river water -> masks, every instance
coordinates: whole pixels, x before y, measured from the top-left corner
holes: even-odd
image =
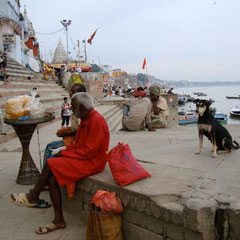
[[[232,108],[236,106],[240,107],[240,99],[227,99],[226,96],[236,96],[240,95],[240,86],[208,86],[206,87],[194,87],[178,88],[174,88],[173,92],[179,94],[188,94],[193,97],[195,98],[204,99],[214,99],[215,101],[216,102],[212,103],[211,107],[216,107],[217,111],[228,115],[228,124],[240,124],[240,119],[234,119],[230,118],[229,111]],[[182,109],[188,110],[189,109],[196,109],[195,104],[194,104],[190,102],[187,103],[179,106],[179,110]],[[203,96],[199,97],[193,94],[193,92],[202,92],[207,94],[207,96]]]

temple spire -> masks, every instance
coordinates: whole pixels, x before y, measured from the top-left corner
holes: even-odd
[[[64,48],[60,39],[59,40],[59,41],[54,53],[54,57],[53,58],[52,63],[65,63],[67,60],[67,54]]]

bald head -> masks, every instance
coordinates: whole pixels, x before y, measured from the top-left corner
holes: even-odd
[[[74,95],[73,94],[80,92],[86,92],[86,87],[82,84],[76,83],[78,84],[74,84],[71,88],[69,92],[70,98]]]
[[[87,117],[89,113],[93,108],[93,100],[91,96],[87,93],[81,92],[80,93],[76,93],[72,96],[71,101],[73,113],[75,117],[80,118],[83,120],[85,120]]]

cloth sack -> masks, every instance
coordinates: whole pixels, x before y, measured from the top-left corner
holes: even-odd
[[[122,220],[121,221],[121,216],[119,213],[111,212],[103,212],[98,209],[94,204],[90,204],[88,220],[88,223],[86,236],[86,240],[122,240],[121,226]]]
[[[98,190],[95,194],[91,201],[91,203],[100,208],[102,212],[114,212],[121,213],[123,210],[122,203],[121,205],[121,200],[116,196],[115,192],[110,192],[102,190]]]
[[[113,176],[114,180],[122,187],[136,181],[147,177],[151,177],[151,176],[136,160],[132,154],[132,153],[128,144],[118,143],[118,145],[111,149],[107,155],[107,159]]]

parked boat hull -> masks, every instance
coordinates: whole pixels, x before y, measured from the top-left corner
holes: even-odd
[[[240,99],[240,95],[239,97],[230,96],[226,96],[227,99]]]

